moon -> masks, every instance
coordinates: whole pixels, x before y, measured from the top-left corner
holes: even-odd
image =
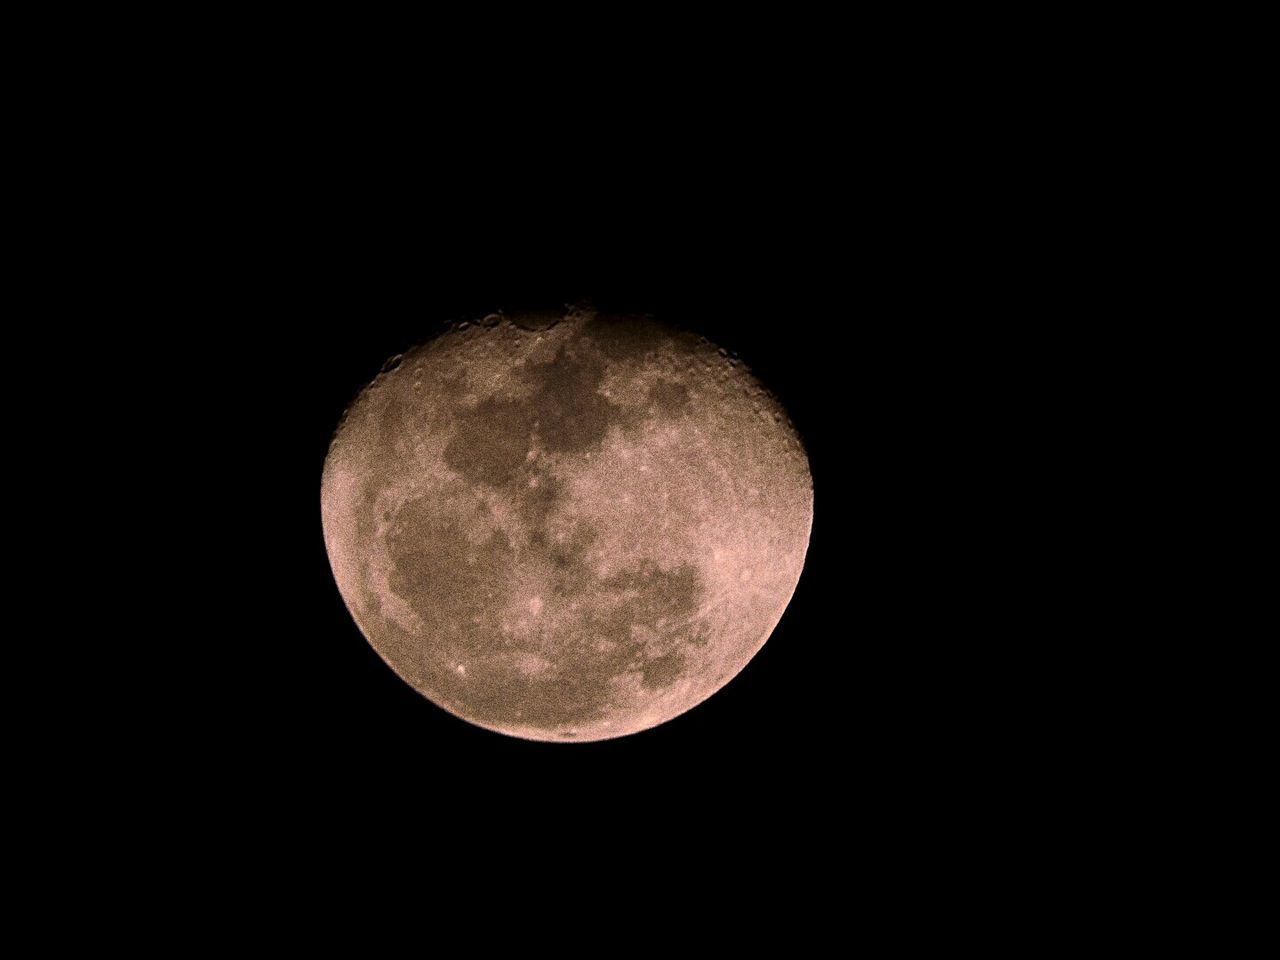
[[[812,482],[804,447],[783,408],[741,363],[705,339],[642,317],[608,315],[576,306],[561,312],[491,317],[453,329],[392,360],[353,402],[337,428],[324,466],[320,493],[324,538],[335,581],[360,631],[393,671],[437,706],[479,727],[534,741],[583,742],[619,737],[654,727],[697,706],[738,674],[769,638],[795,591],[809,542],[813,505]]]

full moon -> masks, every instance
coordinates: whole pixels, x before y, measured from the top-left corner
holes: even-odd
[[[352,403],[337,429],[324,466],[320,495],[324,538],[337,586],[360,631],[393,671],[429,700],[463,720],[503,734],[540,741],[579,742],[619,737],[654,727],[698,705],[737,675],[769,638],[795,591],[809,542],[813,500],[807,455],[784,409],[739,362],[704,339],[645,318],[611,316],[575,307],[561,313],[491,316],[475,324],[463,324],[392,360]]]

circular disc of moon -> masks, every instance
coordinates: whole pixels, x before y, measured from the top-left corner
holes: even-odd
[[[324,468],[321,493],[324,537],[336,584],[363,635],[397,675],[430,700],[463,720],[508,735],[541,741],[582,742],[623,736],[661,724],[702,702],[736,675],[766,642],[794,593],[807,551],[812,517],[812,483],[804,449],[783,409],[742,365],[702,338],[640,318],[614,317],[575,307],[562,314],[495,317],[454,329],[397,358],[355,399],[336,432]]]

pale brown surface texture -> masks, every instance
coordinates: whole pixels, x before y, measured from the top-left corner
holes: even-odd
[[[357,397],[336,433],[322,476],[322,518],[329,557],[341,594],[365,637],[400,677],[442,708],[477,725],[518,737],[566,742],[612,738],[658,725],[699,703],[735,676],[767,640],[795,590],[809,541],[813,492],[805,453],[783,410],[741,366],[707,342],[645,320],[605,317],[577,308],[560,315],[497,317],[449,333],[405,354]]]

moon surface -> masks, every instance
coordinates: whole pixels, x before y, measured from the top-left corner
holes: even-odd
[[[324,538],[337,585],[360,630],[389,667],[425,697],[463,720],[505,734],[540,741],[581,742],[624,736],[658,725],[696,706],[733,678],[766,642],[794,593],[807,551],[812,519],[812,483],[804,448],[781,406],[742,365],[706,340],[644,318],[609,316],[573,307],[562,313],[495,316],[460,326],[390,361],[345,413],[325,461],[321,491]]]

